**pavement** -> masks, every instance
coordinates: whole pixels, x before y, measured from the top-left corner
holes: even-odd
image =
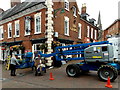
[[[17,69],[17,76],[10,76],[10,71],[5,70],[5,69],[4,65],[0,64],[1,69],[2,73],[2,77],[0,79],[0,81],[2,84],[0,87],[5,88],[60,88],[58,89],[63,88],[92,88],[90,89],[95,88],[107,88],[104,86],[108,83],[106,82],[101,81],[98,79],[97,72],[93,71],[90,72],[90,73],[83,75],[79,75],[81,76],[74,78],[76,77],[68,77],[66,74],[66,66],[70,63],[76,63],[80,61],[71,61],[67,64],[62,66],[63,67],[49,69],[47,70],[47,74],[46,72],[43,76],[35,76],[34,73],[31,68],[23,69]],[[120,79],[119,81],[120,74],[117,79],[113,82],[111,83],[113,86],[113,88],[118,88],[120,85]],[[50,73],[52,72],[54,80],[49,80],[50,76]],[[1,76],[1,73],[0,75]]]

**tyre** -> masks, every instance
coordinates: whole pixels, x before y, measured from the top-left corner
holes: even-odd
[[[118,75],[118,71],[112,66],[108,65],[104,65],[100,67],[98,71],[98,77],[103,81],[107,81],[108,79],[108,75],[110,77],[110,81],[112,81],[112,82],[116,79]]]
[[[120,75],[120,70],[118,70],[118,75]]]
[[[71,64],[67,66],[66,71],[67,75],[71,77],[75,77],[79,75],[80,73],[80,69],[78,65],[74,64]]]

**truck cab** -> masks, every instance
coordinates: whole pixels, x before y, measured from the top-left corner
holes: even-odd
[[[113,46],[109,44],[105,44],[101,45],[94,45],[89,47],[84,50],[84,55],[86,63],[87,62],[112,62],[113,60],[113,55],[114,57],[113,50]]]

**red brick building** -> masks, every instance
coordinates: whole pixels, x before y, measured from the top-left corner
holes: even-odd
[[[84,3],[82,7],[80,12],[79,10],[76,2],[69,2],[69,0],[65,0],[64,2],[52,2],[48,3],[47,1],[43,0],[40,1],[42,2],[27,2],[17,3],[17,5],[13,6],[9,9],[0,13],[0,40],[1,46],[5,46],[5,50],[0,50],[0,59],[4,59],[7,55],[11,55],[13,51],[15,51],[19,54],[21,54],[25,52],[26,51],[31,51],[33,52],[37,50],[42,50],[43,48],[47,48],[42,51],[45,53],[50,53],[54,51],[52,47],[52,46],[54,42],[52,41],[57,41],[63,45],[73,44],[90,42],[90,40],[93,41],[97,41],[98,33],[98,27],[96,27],[95,21],[93,18],[88,20],[88,16],[89,16],[86,12],[86,7]],[[13,3],[10,5],[14,5]],[[49,58],[50,64],[51,62]]]
[[[104,41],[108,39],[106,38],[115,37],[119,37],[120,33],[120,19],[118,19],[114,21],[109,27],[104,30],[103,37],[104,35],[103,39]]]

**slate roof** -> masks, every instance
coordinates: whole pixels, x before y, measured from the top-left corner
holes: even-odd
[[[26,1],[19,4],[1,13],[0,14],[0,20],[3,20],[18,13],[26,9],[41,3],[42,4],[44,5],[45,1],[46,0],[39,0],[35,2],[35,0],[28,0],[30,2],[26,2],[28,1],[26,0]],[[46,7],[46,6],[45,5],[45,7]]]

